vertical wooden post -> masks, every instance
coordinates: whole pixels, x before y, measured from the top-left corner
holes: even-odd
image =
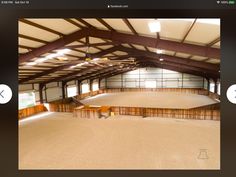
[[[107,89],[107,78],[105,78],[105,89]]]
[[[77,92],[79,96],[81,93],[81,81],[78,80],[77,83]]]
[[[214,80],[215,85],[214,86],[214,93],[217,93],[218,90],[217,85],[217,80]]]
[[[204,89],[204,78],[203,76],[202,88]]]
[[[62,99],[65,99],[65,90],[66,82],[63,82],[62,80]]]
[[[207,89],[209,92],[210,88],[210,81],[208,77],[207,79]]]
[[[39,86],[39,91],[40,103],[43,104],[43,87],[46,85],[42,83],[40,83]]]
[[[44,88],[45,94],[45,98],[46,104],[48,102],[47,95],[47,89],[46,84]]]
[[[100,91],[101,83],[101,78],[99,78],[98,81],[98,88]]]
[[[121,74],[121,91],[123,91],[123,74]]]
[[[162,67],[161,80],[161,87],[162,89],[164,85],[163,82],[164,82],[163,79],[163,69]]]
[[[92,90],[93,80],[89,80],[89,88],[90,92],[94,91]]]
[[[140,68],[138,69],[139,71],[139,89],[141,84],[140,83],[141,78],[140,80]]]

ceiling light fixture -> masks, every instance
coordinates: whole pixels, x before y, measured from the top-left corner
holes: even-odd
[[[148,24],[150,32],[154,33],[155,32],[160,32],[161,30],[161,25],[159,21],[157,20],[155,20],[148,23]]]

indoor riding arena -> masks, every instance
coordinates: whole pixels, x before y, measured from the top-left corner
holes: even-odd
[[[52,19],[23,18],[18,21],[19,29],[18,33],[19,63],[19,106],[18,115],[19,169],[155,169],[220,169],[220,19],[211,19],[195,18],[177,19],[159,18],[155,19],[115,18],[56,18]]]

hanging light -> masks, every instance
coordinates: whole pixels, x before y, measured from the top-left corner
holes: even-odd
[[[159,21],[157,20],[155,20],[148,23],[148,24],[150,32],[154,33],[155,32],[160,32],[161,30],[161,25]]]

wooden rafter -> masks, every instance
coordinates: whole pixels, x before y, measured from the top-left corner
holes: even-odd
[[[190,71],[194,71],[202,73],[207,73],[205,74],[211,76],[215,78],[219,77],[219,72],[215,72],[213,71],[200,68],[187,65],[181,64],[176,63],[167,61],[163,60],[165,61],[160,61],[152,58],[146,57],[144,57],[140,60],[145,60],[150,61],[154,63],[160,64],[164,64],[168,66],[173,66],[173,67],[185,69]]]
[[[183,43],[191,31],[195,24],[197,20],[196,17],[188,29],[181,41],[181,43]],[[174,56],[176,56],[177,51],[176,53],[175,51]]]
[[[45,45],[23,55],[19,57],[19,63],[26,62],[32,59],[33,58],[38,57],[53,50],[60,48],[68,44],[73,42],[78,39],[80,39],[86,36],[88,31],[83,29],[78,31],[77,31],[69,35],[64,36],[61,38],[57,40]]]
[[[97,22],[98,21],[108,29],[112,31],[115,31],[109,24],[102,19],[100,18],[96,18]]]
[[[209,70],[217,71],[218,73],[219,67],[219,66],[212,64],[196,61],[183,58],[177,57],[172,56],[163,54],[159,54],[152,52],[148,52],[136,49],[127,48],[122,46],[119,46],[118,50],[126,52],[130,54],[130,55],[145,56],[151,58],[153,58],[159,60],[161,58],[167,61],[172,62],[178,63],[181,64],[189,65],[195,67],[203,68]]]
[[[19,19],[20,22],[33,26],[46,31],[51,32],[51,33],[56,34],[60,36],[64,36],[64,34],[54,30],[46,27],[33,22],[25,19]]]
[[[85,57],[80,60],[70,62],[60,66],[52,68],[52,69],[47,70],[40,73],[35,74],[35,75],[28,78],[23,79],[18,82],[21,84],[30,80],[36,79],[36,78],[44,76],[49,74],[52,73],[63,70],[67,68],[69,68],[74,65],[81,63],[81,60],[82,62],[84,58],[85,60]],[[95,54],[91,54],[93,55],[91,56],[95,58],[100,57],[109,53],[117,50],[117,47],[111,47],[111,48],[104,50]],[[76,71],[75,73],[77,73]]]
[[[30,40],[41,43],[46,44],[49,42],[41,39],[40,39],[32,37],[26,35],[20,34],[17,35],[21,38]]]

